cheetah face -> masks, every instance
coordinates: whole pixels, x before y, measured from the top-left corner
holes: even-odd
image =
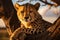
[[[17,14],[18,18],[20,21],[29,22],[33,22],[36,18],[37,13],[38,14],[37,10],[38,11],[40,5],[41,4],[37,3],[34,5],[28,3],[23,5],[15,4],[16,11],[17,9]]]

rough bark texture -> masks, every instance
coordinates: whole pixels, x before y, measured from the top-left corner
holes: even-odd
[[[58,4],[59,7],[60,4],[60,0],[50,0]]]

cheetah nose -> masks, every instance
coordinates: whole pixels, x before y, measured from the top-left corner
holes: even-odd
[[[25,17],[25,19],[28,19],[30,17]]]

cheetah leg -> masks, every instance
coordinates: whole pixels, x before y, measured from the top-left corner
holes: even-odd
[[[18,28],[14,31],[10,37],[10,40],[25,40],[23,39],[27,36],[26,35],[23,31],[23,28],[20,27]]]

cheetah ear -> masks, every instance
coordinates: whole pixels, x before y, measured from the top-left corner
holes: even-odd
[[[38,10],[40,6],[40,3],[37,3],[33,6],[37,9],[35,10]]]
[[[19,5],[17,2],[14,6],[16,10],[18,10],[20,5]]]

